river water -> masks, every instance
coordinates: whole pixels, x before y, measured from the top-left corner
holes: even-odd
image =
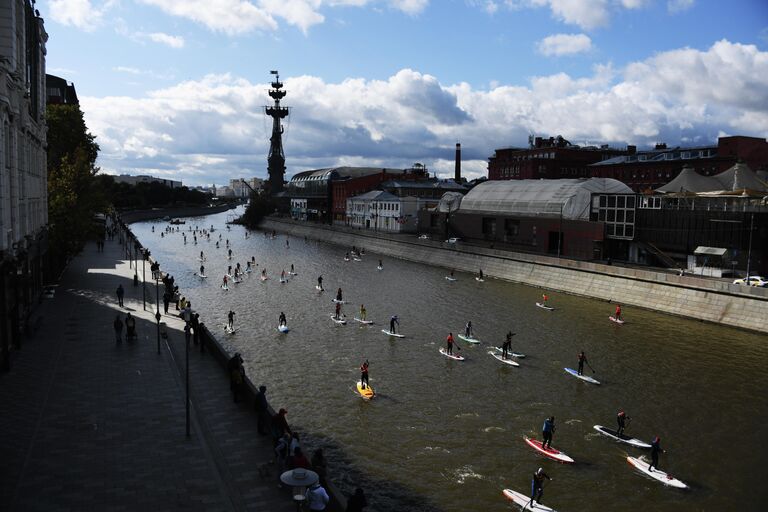
[[[332,474],[347,492],[360,483],[369,498],[371,511],[404,510],[466,511],[511,509],[500,492],[507,487],[528,494],[531,473],[541,466],[554,479],[545,486],[544,503],[559,510],[666,511],[768,510],[768,491],[763,484],[768,413],[768,339],[761,335],[627,307],[623,310],[627,324],[619,326],[607,320],[614,306],[601,301],[550,293],[551,312],[535,307],[542,290],[492,279],[479,283],[469,274],[457,273],[455,283],[444,279],[447,270],[384,257],[382,271],[377,271],[378,255],[366,253],[360,262],[343,262],[344,248],[280,235],[275,240],[237,226],[225,230],[226,213],[188,220],[182,228],[216,226],[210,241],[184,244],[179,232],[160,238],[165,222],[132,224],[133,231],[171,275],[209,327],[231,351],[240,351],[254,384],[268,384],[271,404],[289,410],[289,421],[316,444],[324,444],[332,462]],[[615,416],[621,408],[632,418],[626,433],[650,441],[655,434],[662,439],[661,467],[692,487],[686,491],[674,490],[637,473],[624,458],[645,453],[596,434],[593,424],[615,427]],[[524,443],[523,436],[539,436],[544,418],[557,417],[553,445],[577,460],[569,467],[541,457]],[[465,362],[452,361],[438,353],[448,332],[461,333],[466,320],[472,321],[481,346],[458,342]],[[256,272],[226,292],[219,285],[228,265],[253,258],[271,279],[261,282]],[[333,294],[340,286],[349,302],[343,309],[350,320],[363,302],[374,325],[336,325],[331,319]],[[489,345],[501,345],[507,330],[514,331],[513,349],[528,355],[517,368],[502,364],[488,354]],[[564,366],[575,367],[577,352],[585,350],[601,386],[590,385],[563,372]],[[354,389],[362,360],[370,360],[370,380],[378,395],[371,403],[361,400]],[[404,339],[392,339],[381,332],[391,315],[398,314]],[[221,327],[230,308],[236,312],[237,334],[225,335]],[[233,261],[226,260],[226,249],[213,247],[219,233],[232,244]],[[200,250],[206,255],[206,281],[195,276]],[[290,333],[276,332],[279,312],[286,312]],[[283,285],[277,278],[293,264],[298,274]],[[317,276],[323,275],[326,293],[315,291]]]

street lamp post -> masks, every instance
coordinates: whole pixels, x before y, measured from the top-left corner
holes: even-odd
[[[190,329],[190,325],[188,322],[185,328],[185,340],[186,372],[185,380],[186,398],[186,436],[190,438],[190,410],[189,387],[189,350],[191,334]]]
[[[157,310],[155,315],[157,326],[157,354],[160,355],[160,324],[161,314],[159,308],[159,280],[158,278],[160,273],[159,270],[155,274],[156,288]]]
[[[750,227],[748,247],[747,271],[746,280],[746,284],[749,285],[750,271],[751,255],[752,237],[754,217],[754,213],[752,213],[750,217]]]
[[[142,274],[143,302],[143,308],[146,312],[146,285],[145,264],[148,256],[148,252],[146,248],[145,248],[142,255],[143,257],[142,264],[143,276]]]

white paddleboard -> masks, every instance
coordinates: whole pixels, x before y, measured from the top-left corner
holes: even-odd
[[[441,354],[451,359],[459,361],[463,361],[466,359],[462,356],[453,354],[448,354],[445,348],[440,348],[439,351]]]
[[[651,448],[650,444],[635,438],[632,438],[623,434],[619,436],[617,431],[604,427],[600,425],[594,425],[594,429],[604,435],[613,439],[630,445],[638,448],[647,449]]]
[[[445,279],[452,282],[457,280],[456,278],[449,276],[445,276]]]
[[[332,301],[334,303],[343,304],[347,304],[348,302],[343,300],[339,300],[334,298]]]
[[[287,282],[287,278],[280,278],[280,283],[285,283]]]
[[[401,338],[404,338],[405,336],[401,334],[389,332],[391,331],[384,329],[382,329],[382,332],[390,336]]]
[[[354,320],[362,324],[367,325],[373,324],[373,321],[367,320],[363,320],[357,317],[354,317]]]
[[[557,512],[553,509],[535,502],[533,504],[529,505],[531,501],[530,497],[510,489],[504,489],[503,494],[506,498],[522,508],[529,511],[538,512]]]
[[[457,336],[461,339],[469,343],[474,344],[478,344],[482,342],[480,340],[473,337],[468,337],[462,334],[458,334]]]
[[[265,281],[269,279],[267,276],[260,276],[261,281]]]
[[[484,279],[479,277],[475,277],[475,280],[479,282],[484,282]]]
[[[609,320],[610,320],[618,324],[624,324],[625,322],[624,320],[618,319],[613,316],[609,316]]]
[[[207,278],[208,276],[203,274],[197,273],[196,275],[201,278]]]
[[[515,358],[521,359],[526,357],[525,354],[513,352],[508,352],[508,355]],[[497,352],[503,353],[503,348],[501,347],[493,347]]]
[[[290,330],[287,326],[283,325],[279,325],[281,326],[278,326],[277,330],[282,333],[286,333]]]
[[[381,266],[377,266],[377,270],[383,270],[383,267]]]
[[[221,287],[224,291],[228,291],[229,289],[229,287],[227,286],[221,285]]]
[[[299,275],[295,272],[289,272],[288,275],[294,276]]]
[[[577,371],[571,368],[564,368],[565,371],[570,374],[580,379],[593,384],[599,385],[601,383],[600,382],[593,378],[583,374],[579,375]]]
[[[237,328],[231,329],[230,329],[228,325],[224,324],[223,328],[224,328],[225,333],[230,334],[234,334],[236,333],[238,329]]]
[[[666,485],[681,489],[687,489],[689,486],[665,472],[657,469],[649,470],[649,463],[643,457],[637,458],[627,456],[628,463],[644,474]]]
[[[536,302],[536,306],[549,311],[553,311],[555,309],[551,307],[550,307],[543,303]]]
[[[334,314],[330,314],[331,319],[336,323],[342,325],[346,325],[347,321],[342,317],[341,319],[337,319]]]
[[[516,362],[511,359],[505,359],[500,355],[492,351],[489,351],[488,353],[501,362],[509,365],[519,367],[519,363]]]
[[[318,285],[316,285],[315,288],[316,290],[321,292],[324,291],[324,288],[323,288]]]

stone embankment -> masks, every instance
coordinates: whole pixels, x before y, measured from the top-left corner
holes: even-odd
[[[725,281],[689,276],[683,276],[657,271],[608,265],[470,246],[418,239],[415,235],[391,235],[316,224],[307,224],[279,218],[270,218],[263,221],[262,229],[273,230],[299,237],[306,237],[346,247],[357,246],[374,253],[461,271],[476,273],[481,268],[486,276],[534,286],[565,293],[608,301],[759,332],[768,332],[768,289],[735,285]]]

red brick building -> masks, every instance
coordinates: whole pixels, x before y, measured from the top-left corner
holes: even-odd
[[[634,149],[631,145],[625,150],[613,148],[605,145],[599,147],[593,146],[582,147],[571,144],[561,136],[546,138],[536,137],[529,148],[507,148],[497,149],[494,155],[489,160],[489,180],[555,179],[589,177],[591,170],[589,165],[621,155],[625,155]]]
[[[589,166],[591,177],[613,178],[623,182],[637,192],[641,192],[658,188],[673,180],[680,172],[684,165],[692,167],[695,171],[704,176],[715,175],[728,169],[741,160],[755,171],[768,170],[768,143],[766,139],[742,136],[719,137],[717,145],[690,147],[668,147],[664,144],[657,144],[653,150],[630,153],[594,163]]]

